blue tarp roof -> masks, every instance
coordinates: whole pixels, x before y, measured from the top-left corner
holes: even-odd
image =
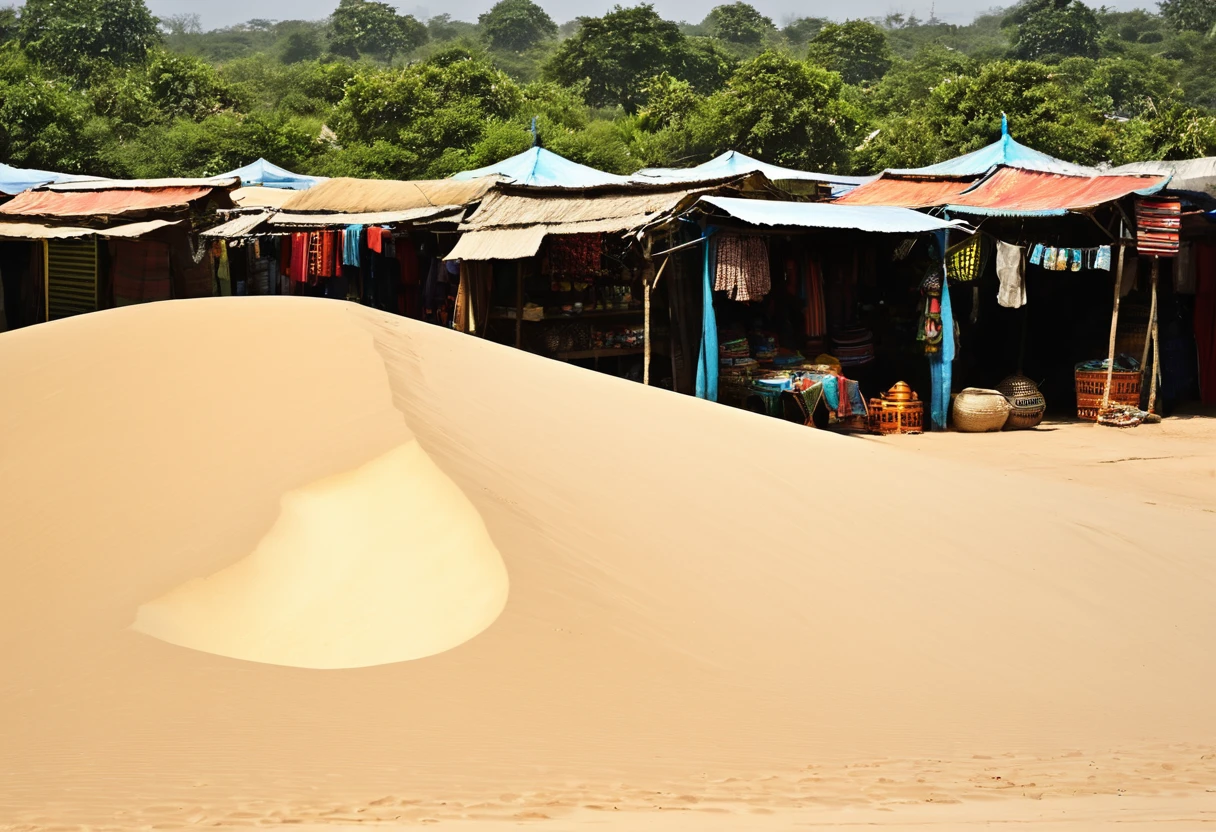
[[[607,173],[569,160],[557,154],[537,146],[517,155],[479,169],[460,172],[450,178],[458,180],[469,180],[498,175],[516,184],[541,187],[558,187],[579,188],[628,183],[628,177]]]
[[[22,169],[0,163],[0,193],[13,195],[29,189],[52,183],[83,181],[97,179],[94,177],[68,174],[32,169]]]
[[[961,222],[945,220],[906,208],[878,206],[853,206],[830,203],[811,203],[708,196],[702,196],[697,205],[707,204],[751,225],[779,227],[798,227],[832,229],[850,229],[878,233],[910,234],[939,231],[962,226]]]
[[[843,192],[869,181],[872,177],[849,176],[803,171],[770,164],[733,150],[726,152],[703,164],[688,168],[649,168],[638,171],[632,179],[636,182],[693,182],[724,178],[758,172],[775,181],[786,180],[818,182],[834,186],[832,190]]]
[[[967,154],[926,167],[911,169],[894,169],[886,172],[901,175],[959,177],[979,177],[998,167],[1009,167],[1038,172],[1083,176],[1092,176],[1099,172],[1095,169],[1074,164],[1056,158],[1018,143],[1009,135],[1007,121],[1002,119],[1002,136],[997,142]]]
[[[305,190],[325,180],[325,177],[314,177],[294,173],[261,158],[252,163],[214,178],[221,179],[235,176],[240,177],[242,186],[259,186],[295,190]]]

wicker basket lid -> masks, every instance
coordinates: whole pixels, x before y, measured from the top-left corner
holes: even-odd
[[[1035,383],[1029,378],[1023,375],[1014,374],[1001,381],[996,389],[1007,398],[1037,396],[1041,394]]]
[[[884,396],[892,401],[910,401],[916,399],[917,395],[906,382],[898,381]]]

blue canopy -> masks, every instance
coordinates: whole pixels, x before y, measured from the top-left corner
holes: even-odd
[[[259,186],[295,190],[305,190],[325,180],[325,177],[316,177],[297,174],[282,168],[260,157],[257,161],[243,167],[220,175],[217,179],[240,177],[242,186]]]
[[[960,221],[944,220],[907,208],[876,206],[854,206],[823,202],[811,203],[710,196],[701,196],[698,206],[708,205],[750,225],[780,227],[800,227],[824,229],[852,229],[877,233],[910,234],[941,231],[966,226]]]
[[[834,196],[867,182],[874,177],[848,176],[797,170],[767,163],[733,150],[724,153],[707,162],[691,168],[649,168],[638,171],[632,179],[636,182],[688,183],[727,178],[760,172],[773,181],[808,181],[832,185]]]
[[[582,188],[613,184],[623,184],[629,181],[628,177],[611,174],[574,162],[536,145],[524,152],[484,167],[455,174],[450,178],[458,180],[469,180],[492,176],[500,176],[516,184],[543,187],[557,187]]]
[[[979,150],[926,167],[911,169],[894,169],[886,172],[893,174],[915,176],[962,177],[979,177],[998,167],[1008,167],[1037,172],[1081,176],[1092,176],[1099,172],[1095,169],[1077,165],[1056,158],[1016,142],[1009,134],[1007,118],[1002,118],[1002,136],[998,141]]]
[[[14,195],[23,191],[53,183],[85,181],[96,179],[96,177],[68,174],[32,169],[22,169],[0,163],[0,193],[8,195]]]

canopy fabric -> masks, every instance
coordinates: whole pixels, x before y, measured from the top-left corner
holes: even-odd
[[[1151,194],[1160,191],[1169,181],[1169,177],[1157,175],[1139,176],[1106,175],[1096,176],[1071,176],[1006,168],[998,171],[946,205],[949,212],[1008,217],[1058,216],[1112,202],[1133,194]]]
[[[1173,161],[1153,161],[1139,162],[1113,168],[1106,172],[1110,174],[1171,175],[1169,190],[1196,192],[1216,196],[1216,156],[1196,159]]]
[[[944,220],[905,208],[877,206],[849,206],[836,203],[806,203],[709,196],[703,196],[697,205],[709,205],[747,224],[760,226],[858,230],[877,233],[913,234],[947,230],[961,226],[962,222]]]
[[[1030,171],[1078,176],[1091,176],[1097,173],[1096,169],[1078,165],[1061,160],[1016,142],[1006,131],[997,142],[970,153],[926,167],[911,169],[893,169],[885,172],[893,174],[923,176],[979,177],[998,167],[1007,167]]]
[[[30,189],[53,183],[90,180],[96,178],[84,176],[32,169],[23,169],[0,163],[0,194],[14,195]]]
[[[485,177],[466,181],[457,181],[452,179],[407,181],[342,178],[329,179],[307,190],[295,192],[281,205],[285,211],[336,214],[354,214],[402,211],[439,206],[468,206],[479,201],[498,182],[494,178]]]
[[[11,216],[36,217],[86,217],[123,216],[151,211],[184,208],[194,201],[208,196],[214,191],[214,187],[162,187],[143,190],[109,190],[67,193],[48,190],[25,191],[0,207],[0,214]]]
[[[789,180],[818,182],[831,185],[852,188],[869,181],[874,177],[848,176],[804,171],[773,165],[732,150],[726,152],[703,164],[688,168],[649,168],[638,171],[633,177],[633,181],[650,182],[701,182],[759,172],[773,181]]]
[[[93,236],[122,239],[134,239],[164,228],[179,225],[180,221],[153,220],[145,222],[133,223],[104,229],[64,226],[51,226],[34,223],[12,222],[0,222],[0,238],[7,239],[42,240],[47,239],[76,239]]]
[[[272,214],[268,217],[270,225],[278,227],[314,227],[345,226],[354,224],[367,225],[384,225],[402,222],[415,222],[431,220],[458,214],[464,210],[461,205],[438,205],[404,210],[357,213],[310,214],[284,211]]]
[[[923,177],[909,177],[885,172],[874,180],[855,189],[835,200],[836,205],[875,206],[887,206],[909,208],[926,208],[944,205],[960,195],[973,185],[975,178]]]
[[[488,166],[455,174],[452,179],[466,181],[491,176],[498,176],[520,186],[583,188],[612,184],[623,184],[628,182],[628,177],[608,173],[574,162],[541,147],[533,147],[526,151]]]
[[[131,180],[82,177],[77,179],[58,182],[45,186],[45,190],[57,192],[140,190],[150,190],[170,188],[187,188],[232,189],[240,184],[239,178],[231,177],[193,178],[164,178]]]
[[[297,174],[273,164],[262,157],[255,162],[222,175],[220,178],[240,177],[242,186],[254,185],[272,188],[295,190],[305,190],[326,180],[322,177],[316,177]]]
[[[480,261],[497,259],[506,260],[521,259],[536,256],[548,230],[543,225],[521,229],[503,229],[467,232],[463,234],[445,260],[459,260]]]

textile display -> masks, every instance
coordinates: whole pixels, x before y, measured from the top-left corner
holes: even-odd
[[[385,237],[391,237],[391,233],[387,229],[380,227],[373,226],[367,228],[367,247],[373,252],[381,254],[384,253],[384,241]]]
[[[819,261],[813,258],[808,261],[807,275],[806,305],[806,337],[811,338],[822,338],[826,336],[828,331],[822,272]]]
[[[729,299],[741,302],[748,302],[761,299],[771,291],[770,261],[767,240],[761,237],[737,235],[722,235],[717,244],[717,260],[715,272],[714,291],[725,291]]]
[[[1216,405],[1216,245],[1207,242],[1195,245],[1196,271],[1196,287],[1193,324],[1197,350],[1201,402],[1206,405]]]
[[[997,243],[997,274],[1000,284],[997,297],[999,305],[1006,308],[1020,308],[1027,303],[1025,283],[1025,272],[1024,249],[1002,242]]]
[[[288,262],[290,263],[289,275],[293,283],[308,283],[309,250],[311,241],[309,232],[297,232],[290,235],[290,257]]]
[[[172,288],[172,295],[176,298],[188,298],[211,297],[215,292],[215,274],[212,256],[212,245],[204,242],[195,248],[189,235],[183,230],[175,229],[169,232],[172,236],[169,241]]]
[[[945,275],[945,267],[944,262],[942,266],[940,312],[941,344],[939,351],[930,355],[931,395],[931,418],[934,429],[945,430],[947,426],[952,380],[952,365],[955,355],[954,327],[948,282]],[[938,232],[934,235],[941,251],[945,248],[945,232]]]
[[[121,306],[152,301],[167,300],[171,298],[169,248],[165,243],[143,240],[116,240],[111,243],[112,260],[111,277],[115,306]]]
[[[362,245],[363,226],[359,224],[348,225],[343,234],[343,248],[342,265],[358,267],[360,263],[360,256]]]
[[[216,240],[213,256],[216,261],[216,278],[218,286],[218,295],[223,296],[232,296],[232,286],[230,266],[228,257],[227,242],[223,240]]]
[[[574,234],[549,237],[547,257],[548,273],[557,276],[583,276],[599,273],[602,269],[602,253],[603,247],[602,234]]]
[[[718,345],[716,317],[713,304],[713,284],[711,277],[716,251],[715,240],[709,239],[716,229],[707,228],[701,232],[707,240],[703,248],[702,303],[703,307],[702,336],[698,359],[695,392],[696,397],[712,401],[718,401]]]

